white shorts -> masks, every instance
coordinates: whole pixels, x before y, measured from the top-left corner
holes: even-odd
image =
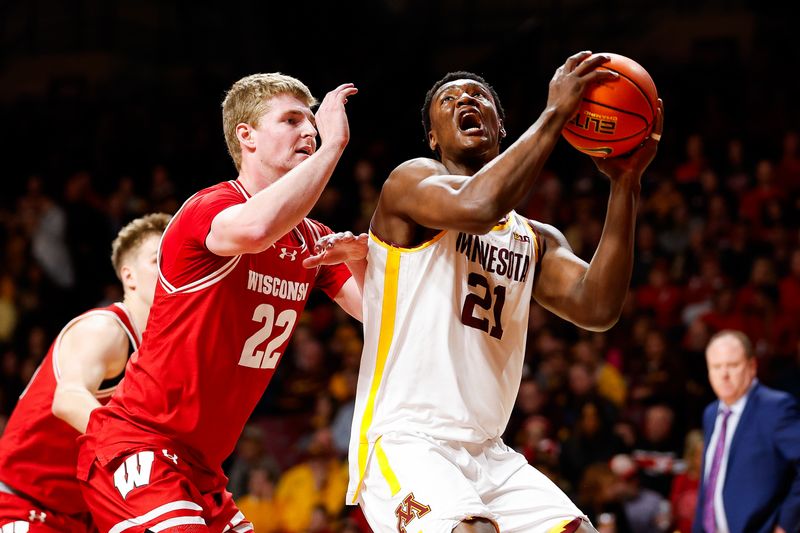
[[[490,519],[501,533],[574,531],[580,523],[589,523],[588,519],[553,482],[530,465],[522,455],[509,448],[499,439],[479,445],[436,440],[422,435],[384,434],[374,447],[366,469],[358,500],[371,527],[377,533],[450,533],[463,520],[480,517]]]

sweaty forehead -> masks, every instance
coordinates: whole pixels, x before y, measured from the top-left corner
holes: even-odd
[[[464,90],[478,88],[488,93],[489,91],[485,85],[475,80],[467,79],[455,79],[457,80],[452,80],[444,84],[437,90],[436,94],[437,96],[451,90]]]

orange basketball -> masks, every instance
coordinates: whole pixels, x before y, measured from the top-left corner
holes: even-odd
[[[595,157],[614,157],[626,154],[642,143],[652,130],[656,114],[658,97],[656,87],[648,72],[640,65],[627,57],[611,53],[603,53],[612,59],[597,68],[615,71],[620,75],[618,79],[597,84],[587,88],[582,101],[574,118],[567,123],[562,132],[566,140],[579,151]]]

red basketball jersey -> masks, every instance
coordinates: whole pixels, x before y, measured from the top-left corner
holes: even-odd
[[[60,378],[58,362],[58,353],[61,340],[66,331],[78,321],[89,316],[100,315],[111,315],[130,338],[131,351],[138,348],[141,337],[126,307],[120,302],[107,307],[93,309],[75,318],[66,325],[52,344],[46,356],[22,394],[8,422],[0,443],[0,480],[24,497],[29,497],[50,510],[68,514],[87,512],[76,476],[76,466],[78,451],[76,441],[80,433],[67,423],[52,414],[52,403],[56,386]],[[107,403],[122,375],[103,382],[96,396],[101,403]]]
[[[83,480],[95,456],[104,466],[125,453],[145,447],[166,447],[221,475],[221,462],[232,452],[244,426],[268,384],[294,330],[313,287],[320,287],[333,299],[351,274],[345,265],[307,269],[301,266],[317,239],[331,230],[308,218],[261,253],[224,257],[211,253],[204,244],[214,217],[225,208],[247,201],[249,195],[238,181],[227,181],[203,190],[191,197],[172,218],[162,238],[159,253],[159,282],[141,348],[131,359],[124,381],[108,405],[93,412],[80,454],[78,473]]]

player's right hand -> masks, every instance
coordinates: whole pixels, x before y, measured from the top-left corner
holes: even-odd
[[[326,265],[337,264],[348,261],[365,259],[368,252],[368,236],[364,233],[356,236],[350,231],[343,232],[325,235],[318,240],[314,248],[314,254],[303,261],[303,266],[307,268],[313,268],[320,265]]]
[[[348,98],[359,91],[352,83],[345,83],[326,94],[315,114],[316,125],[321,141],[321,147],[327,145],[343,149],[349,141],[349,126],[345,108]]]
[[[657,152],[659,141],[663,133],[664,123],[664,103],[659,97],[654,127],[650,136],[636,149],[632,152],[623,156],[606,158],[592,157],[594,163],[601,172],[613,180],[629,175],[638,182],[646,169],[653,160]]]
[[[586,88],[591,84],[617,79],[620,75],[609,70],[595,68],[610,60],[608,56],[600,54],[593,56],[591,51],[583,51],[569,57],[564,64],[558,68],[550,82],[547,107],[555,110],[565,121],[572,118],[576,112]]]

